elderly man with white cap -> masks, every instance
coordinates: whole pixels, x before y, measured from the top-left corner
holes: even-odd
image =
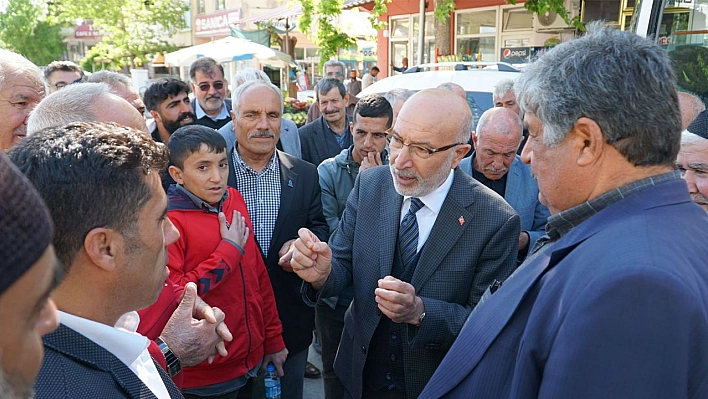
[[[708,212],[708,111],[702,111],[681,135],[681,147],[677,159],[676,166],[682,172],[682,176],[687,184],[689,192],[693,201]]]

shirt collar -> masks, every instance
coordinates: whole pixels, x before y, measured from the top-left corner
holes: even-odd
[[[58,311],[59,319],[61,323],[79,333],[114,355],[125,364],[129,367],[141,354],[148,346],[149,342],[147,338],[134,332],[129,331],[124,329],[110,326],[64,312]]]
[[[345,128],[343,131],[342,136],[343,136],[348,133],[349,133],[349,130],[351,119],[346,113],[346,108],[345,111]],[[340,134],[333,130],[327,121],[324,117],[323,113],[322,118],[322,119],[326,127],[332,132],[338,135]]]
[[[224,195],[220,201],[217,208],[206,202],[192,193],[181,185],[176,183],[176,190],[177,190],[185,195],[194,203],[197,208],[213,213],[217,213],[221,212],[222,206],[228,197],[228,190],[225,191]]]
[[[548,235],[551,241],[555,241],[562,237],[575,227],[604,209],[626,197],[656,185],[667,182],[677,180],[681,178],[679,170],[657,175],[638,180],[614,189],[603,194],[586,202],[549,217],[546,229]]]
[[[215,118],[205,113],[201,107],[198,100],[195,97],[195,101],[193,102],[196,119],[200,119],[205,116],[215,121],[225,119],[229,117],[229,114],[226,108],[226,104],[224,99],[222,98],[224,101],[220,112]]]
[[[432,192],[424,196],[418,197],[425,206],[426,206],[437,215],[440,211],[441,208],[450,189],[454,179],[454,170],[451,170],[446,180],[436,189]],[[406,201],[410,202],[411,196],[404,196],[404,202]]]
[[[257,175],[264,173],[271,170],[276,170],[278,166],[277,150],[274,150],[270,160],[266,167],[260,172],[256,171],[247,164],[240,156],[237,150],[238,143],[236,143],[236,144],[233,150],[234,167],[239,166],[243,169]]]

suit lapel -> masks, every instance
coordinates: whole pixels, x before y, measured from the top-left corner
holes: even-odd
[[[521,179],[521,170],[517,164],[522,162],[517,155],[512,164],[508,173],[504,199],[515,209],[519,209],[520,206],[518,202],[521,199],[524,197],[517,194],[521,191],[521,184],[523,183]]]
[[[383,178],[388,180],[382,186],[382,190],[386,191],[378,198],[387,199],[379,209],[379,222],[378,224],[383,232],[378,237],[372,238],[379,241],[379,252],[381,255],[379,267],[380,278],[383,278],[391,274],[394,257],[396,250],[401,208],[403,201],[403,197],[395,191],[395,188],[390,174],[386,174]],[[392,231],[391,235],[387,231]]]
[[[45,346],[65,355],[77,362],[110,374],[119,386],[132,398],[150,399],[155,397],[151,390],[122,362],[114,355],[81,334],[61,324],[55,332],[46,335],[43,339]],[[180,399],[181,395],[172,397]]]
[[[158,362],[153,358],[153,362],[169,394],[172,399],[179,399],[183,398],[183,396],[177,387],[169,376],[164,370]]]
[[[464,220],[470,221],[473,215],[465,208],[474,203],[469,196],[465,194],[465,188],[469,190],[464,183],[460,171],[455,171],[453,182],[436,219],[426,243],[423,247],[418,263],[411,280],[412,285],[417,288],[421,287],[433,274],[444,258],[452,248],[469,225]],[[435,243],[435,245],[428,245],[428,243]]]
[[[281,188],[280,205],[274,229],[271,238],[269,256],[274,250],[276,255],[280,248],[274,248],[272,243],[276,242],[279,235],[285,224],[286,219],[290,213],[297,189],[298,180],[298,175],[293,170],[293,165],[290,161],[281,151],[276,151],[279,159]]]
[[[317,153],[318,159],[323,159],[331,158],[326,154],[328,154],[326,136],[325,136],[328,132],[329,129],[324,119],[324,116],[321,116],[320,119],[321,128],[318,132],[315,128],[314,133],[315,131],[314,139],[315,149]]]

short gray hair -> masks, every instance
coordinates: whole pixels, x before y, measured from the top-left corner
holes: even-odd
[[[62,89],[53,93],[40,102],[30,114],[28,121],[27,130],[28,135],[29,135],[50,127],[62,126],[74,122],[93,122],[99,119],[96,108],[92,105],[99,101],[100,97],[110,94],[110,89],[108,85],[104,83],[83,83],[81,84],[69,85]]]
[[[383,95],[389,102],[393,107],[397,100],[400,100],[404,102],[408,100],[415,92],[411,90],[403,88],[397,88],[390,90]]]
[[[245,82],[258,80],[263,81],[267,83],[271,83],[271,81],[267,74],[261,70],[251,67],[247,67],[237,72],[233,75],[232,84],[232,88],[236,89],[235,88],[245,83]]]
[[[635,34],[605,27],[601,23],[588,24],[589,33],[585,36],[556,46],[527,67],[521,74],[514,87],[517,100],[523,112],[533,112],[543,125],[543,140],[546,145],[556,145],[563,140],[579,118],[586,117],[598,124],[607,142],[635,166],[673,165],[680,146],[681,119],[676,88],[676,79],[667,54],[657,45]]]
[[[46,85],[41,71],[37,66],[22,55],[4,49],[0,49],[0,90],[3,90],[5,81],[8,77],[15,76],[22,76],[34,81],[39,86],[46,88]]]
[[[124,88],[129,89],[133,87],[132,82],[128,77],[122,74],[116,72],[110,71],[102,70],[92,74],[87,78],[87,82],[92,83],[103,83],[107,84],[111,88],[121,87]]]
[[[523,124],[521,118],[513,111],[503,108],[490,108],[482,114],[477,124],[476,133],[478,139],[482,134],[485,128],[489,123],[491,128],[493,128],[495,132],[505,136],[512,134],[512,128],[518,128],[519,140],[519,144],[523,135]],[[504,115],[496,115],[501,113]]]
[[[259,80],[252,80],[254,81],[249,81],[239,86],[233,91],[232,98],[232,109],[234,116],[238,116],[238,112],[239,106],[241,102],[241,98],[246,91],[251,88],[260,87],[266,87],[272,90],[279,96],[280,111],[282,115],[284,105],[282,93],[279,88],[271,83],[267,83],[263,81]]]
[[[340,68],[341,68],[343,75],[346,71],[346,67],[344,63],[340,61],[336,60],[330,60],[324,63],[322,71],[323,76],[326,76],[326,68],[330,66],[336,66]]]
[[[510,92],[514,93],[514,85],[515,81],[512,79],[503,79],[496,84],[493,89],[493,99],[500,98],[506,94]]]

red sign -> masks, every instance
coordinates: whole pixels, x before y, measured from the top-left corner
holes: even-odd
[[[84,24],[79,26],[75,30],[75,35],[74,35],[76,39],[99,39],[102,35],[100,31],[91,25]]]
[[[195,36],[203,37],[228,36],[231,34],[230,25],[235,25],[241,20],[241,12],[240,8],[235,10],[230,10],[222,11],[196,17],[194,23],[194,31]]]

